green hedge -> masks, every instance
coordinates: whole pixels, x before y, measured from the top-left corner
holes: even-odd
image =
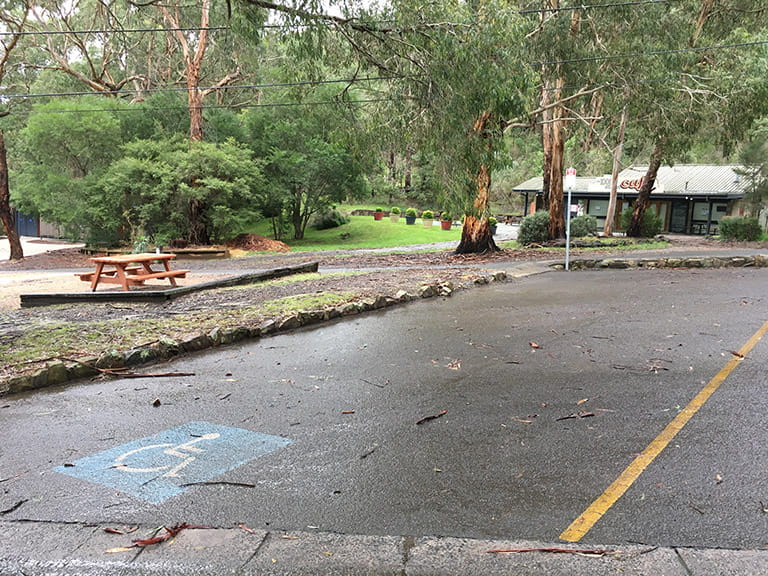
[[[595,236],[597,231],[597,221],[595,217],[590,215],[582,215],[571,219],[570,226],[570,231],[571,237],[577,237]]]
[[[721,239],[730,240],[755,241],[761,237],[763,232],[761,227],[757,218],[737,217],[725,217],[719,221],[719,234]]]
[[[537,244],[541,244],[549,240],[549,212],[545,210],[541,210],[523,218],[518,233],[518,242],[524,245]]]
[[[653,238],[661,232],[663,224],[661,217],[657,215],[650,209],[646,209],[643,216],[640,229],[640,236],[646,238]],[[621,225],[624,230],[628,229],[632,216],[633,208],[628,208],[621,213]]]

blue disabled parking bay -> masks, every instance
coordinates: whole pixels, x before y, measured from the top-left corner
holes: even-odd
[[[256,458],[270,453],[290,444],[290,439],[253,432],[248,430],[217,425],[206,422],[191,422],[84,458],[63,466],[56,467],[55,471],[109,487],[156,504],[179,494],[193,484],[209,481]]]

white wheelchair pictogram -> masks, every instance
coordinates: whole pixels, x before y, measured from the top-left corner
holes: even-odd
[[[196,457],[191,454],[198,454],[206,452],[195,445],[201,442],[208,440],[214,440],[220,437],[220,433],[210,433],[203,435],[188,442],[177,445],[170,443],[155,444],[138,448],[124,453],[116,458],[113,466],[118,470],[131,473],[151,473],[169,470],[160,477],[172,477],[176,478],[180,477],[179,472],[191,463],[195,461]],[[175,465],[170,464],[163,466],[149,467],[143,468],[130,465],[124,462],[137,454],[151,450],[157,450],[162,448],[164,454],[181,459],[181,461]]]

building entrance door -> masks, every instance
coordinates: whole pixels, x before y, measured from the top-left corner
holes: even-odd
[[[679,233],[683,234],[687,232],[688,203],[684,201],[673,201],[671,206],[670,219],[669,232],[674,233]]]

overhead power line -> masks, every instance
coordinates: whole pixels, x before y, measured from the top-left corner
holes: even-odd
[[[530,9],[519,10],[519,14],[554,13],[562,11],[588,10],[600,8],[615,7],[626,7],[653,4],[667,4],[670,0],[637,0],[635,1],[618,2],[614,3],[596,4],[586,5],[582,4],[574,6],[560,7],[556,8]]]
[[[533,64],[536,66],[566,64],[592,62],[605,61],[630,58],[634,58],[682,53],[691,53],[715,50],[750,47],[764,45],[768,44],[768,40],[756,41],[728,44],[713,45],[662,50],[656,50],[645,52],[629,53],[588,57],[549,61],[540,62]]]
[[[382,98],[378,99],[340,100],[313,101],[307,102],[245,104],[217,105],[203,106],[202,110],[221,109],[226,109],[241,110],[259,108],[275,108],[309,106],[356,104],[367,104],[383,102],[403,102],[408,100],[405,98]],[[109,108],[94,108],[83,110],[68,110],[64,109],[56,110],[30,110],[14,112],[16,114],[78,114],[108,112],[110,113],[121,112],[135,112],[138,110],[131,108],[119,108],[115,109]],[[145,111],[149,110],[154,111],[186,111],[191,109],[186,106],[171,106],[167,107],[150,107],[142,108],[141,111]]]
[[[142,94],[173,92],[188,92],[187,88],[180,87],[176,88],[156,88],[138,89],[130,88],[119,90],[66,92],[40,93],[24,94],[26,93],[6,94],[0,93],[0,99],[26,99],[31,98],[87,96],[91,95],[98,96],[109,95]],[[256,84],[234,85],[207,87],[201,87],[197,90],[206,91],[273,88],[305,86],[332,84],[352,84],[371,81],[392,80],[392,77],[366,77],[362,78],[352,78],[325,80]]]
[[[19,36],[45,36],[70,35],[89,35],[113,33],[117,34],[136,33],[174,32],[225,31],[231,30],[230,26],[210,26],[208,27],[177,27],[131,28],[68,30],[46,30],[11,32],[0,32],[0,37]],[[536,9],[527,9],[519,10],[518,13],[523,15],[541,13],[551,13],[580,10],[589,10],[616,7],[627,7],[654,4],[667,4],[670,0],[630,0],[630,1],[599,4],[592,4],[554,8]],[[266,29],[277,29],[294,28],[297,24],[263,24],[259,27]],[[392,20],[376,20],[365,22],[369,24],[393,23]],[[357,22],[357,19],[350,19],[350,22]]]

